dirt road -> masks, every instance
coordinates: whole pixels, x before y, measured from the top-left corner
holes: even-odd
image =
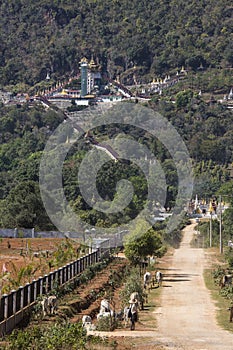
[[[158,329],[159,337],[164,336],[164,341],[169,342],[168,349],[207,350],[233,350],[233,334],[223,330],[216,324],[214,303],[208,291],[205,286],[203,278],[203,271],[206,261],[203,249],[195,249],[190,247],[190,242],[192,238],[195,224],[185,227],[183,240],[179,249],[174,252],[169,270],[166,273],[166,277],[163,286],[163,290],[161,303],[161,307],[158,311]]]
[[[189,246],[193,236],[195,224],[191,224],[184,229],[184,236],[180,248],[176,250],[169,263],[169,267],[165,272],[165,276],[162,289],[161,302],[161,307],[155,309],[158,327],[153,331],[136,330],[135,332],[117,330],[113,332],[97,332],[107,336],[140,337],[144,337],[144,348],[151,349],[157,349],[208,350],[233,350],[233,333],[222,330],[216,323],[215,314],[216,309],[209,293],[205,286],[203,276],[203,271],[205,267],[206,261],[204,250],[200,248],[194,249]],[[150,338],[147,343],[146,338]]]

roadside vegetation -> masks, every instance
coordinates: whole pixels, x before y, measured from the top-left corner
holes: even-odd
[[[232,325],[229,321],[230,314],[229,307],[232,306],[233,300],[233,292],[232,288],[226,287],[224,287],[221,291],[219,284],[219,277],[223,275],[223,273],[222,269],[216,266],[215,265],[215,270],[211,269],[209,269],[205,270],[204,275],[205,282],[206,286],[210,291],[212,297],[215,302],[217,317],[217,321],[220,326],[225,329],[231,332],[232,332]]]

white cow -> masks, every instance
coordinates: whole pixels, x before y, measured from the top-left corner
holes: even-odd
[[[82,326],[87,330],[91,328],[92,326],[92,321],[91,316],[87,315],[84,315],[82,318]]]
[[[100,307],[100,313],[109,312],[112,310],[111,307],[111,306],[108,300],[107,299],[103,299],[101,302]]]
[[[162,275],[161,271],[157,271],[156,274],[156,280],[158,284],[158,286],[161,286],[162,284],[163,275]]]
[[[84,315],[82,318],[82,325],[84,328],[85,324],[91,324],[92,322],[91,316],[87,315]]]
[[[97,319],[101,318],[102,317],[110,317],[114,316],[114,312],[111,308],[109,301],[106,299],[104,299],[101,301],[99,314],[97,314]]]
[[[151,277],[152,277],[150,272],[146,272],[143,277],[144,287],[146,289],[148,285],[149,287],[150,280],[151,282]]]
[[[47,314],[54,314],[57,309],[57,297],[54,295],[50,295],[52,296],[46,296],[42,299],[41,303],[42,309],[42,313],[43,317]]]
[[[126,306],[123,311],[123,317],[125,328],[128,324],[130,319],[129,315],[130,307],[128,307]]]
[[[103,317],[113,317],[114,316],[114,312],[112,310],[109,312],[102,312],[97,314],[97,320]]]

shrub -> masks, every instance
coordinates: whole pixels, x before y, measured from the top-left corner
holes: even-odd
[[[55,350],[88,349],[86,346],[87,341],[86,330],[82,327],[81,323],[72,324],[68,322],[66,323],[58,324],[58,323],[51,327],[47,327],[35,326],[28,330],[22,330],[14,331],[8,338],[10,342],[5,348],[7,350],[41,350],[39,349],[48,350]]]
[[[229,247],[226,252],[225,255],[226,260],[230,268],[233,268],[233,251],[232,247]]]
[[[101,331],[112,331],[118,327],[118,321],[113,317],[102,317],[100,318],[99,318],[96,326],[96,330]]]
[[[131,270],[131,272],[130,276],[127,277],[127,281],[125,284],[124,288],[121,292],[120,294],[122,305],[123,306],[128,305],[128,302],[130,298],[130,295],[134,292],[138,292],[139,295],[143,297],[145,296],[144,293],[145,295],[143,288],[141,280],[140,272],[139,268],[135,268]]]

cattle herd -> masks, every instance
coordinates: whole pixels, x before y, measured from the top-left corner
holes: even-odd
[[[130,323],[130,329],[133,330],[135,329],[135,323],[138,319],[138,314],[139,310],[143,310],[144,302],[148,302],[147,299],[147,293],[141,294],[136,291],[130,294],[130,299],[127,306],[126,304],[123,309],[117,312],[116,312],[114,307],[110,303],[110,302],[107,298],[103,298],[100,304],[100,309],[97,315],[97,321],[102,318],[107,317],[116,320],[124,321],[124,326],[127,327]],[[42,316],[43,318],[47,315],[52,315],[56,313],[58,305],[57,297],[54,295],[45,295],[41,301]],[[143,288],[149,292],[155,285],[157,282],[157,287],[160,287],[162,284],[163,276],[161,271],[156,271],[154,278],[151,272],[145,272],[143,279]],[[232,286],[232,281],[233,275],[229,274],[225,274],[220,278],[219,285],[221,289],[228,286]],[[82,326],[88,330],[94,330],[95,326],[92,319],[90,315],[84,315],[82,319]],[[228,309],[230,312],[230,317],[229,321],[232,322],[233,320],[233,304]]]
[[[143,310],[144,302],[148,302],[147,297],[147,290],[148,292],[155,286],[156,282],[159,288],[162,284],[162,273],[158,270],[153,277],[152,272],[146,272],[143,276],[143,287],[146,292],[142,294],[136,291],[131,294],[127,305],[122,309],[117,312],[115,311],[115,307],[111,304],[106,295],[100,303],[99,313],[97,315],[97,322],[102,318],[108,317],[113,320],[119,320],[124,322],[124,326],[126,327],[130,325],[130,329],[133,330],[135,329],[135,324],[138,320],[138,314],[139,310]],[[45,295],[40,302],[42,314],[42,318],[48,315],[54,315],[57,311],[58,305],[58,301],[56,295]],[[96,328],[90,315],[84,315],[82,318],[82,326],[88,330],[92,330],[96,329]]]

